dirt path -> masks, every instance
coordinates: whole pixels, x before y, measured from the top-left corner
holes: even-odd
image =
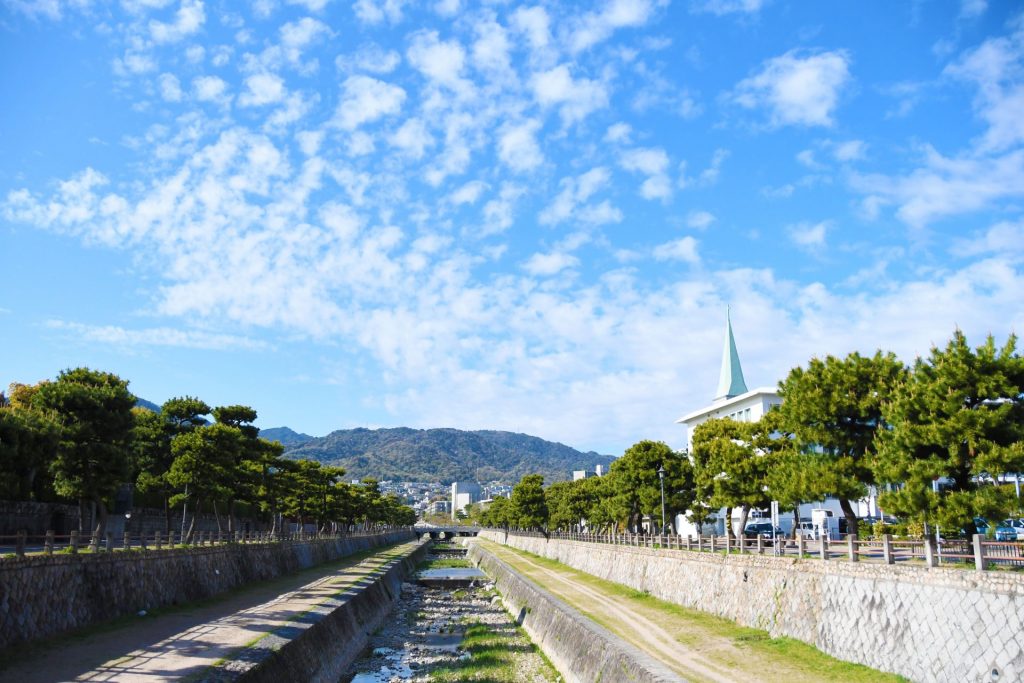
[[[822,681],[899,681],[898,677],[836,660],[806,645],[792,641],[772,641],[765,636],[753,637],[758,633],[715,618],[640,596],[631,596],[629,590],[552,561],[537,559],[513,549],[484,540],[477,540],[488,550],[526,577],[621,638],[662,662],[687,680],[717,683],[771,681],[801,682]],[[785,648],[775,647],[780,643],[797,652],[788,654]]]
[[[62,638],[31,648],[14,662],[0,670],[0,682],[49,683],[60,681],[134,681],[150,683],[176,680],[198,672],[288,623],[292,619],[355,583],[388,562],[409,553],[418,543],[414,542],[377,550],[369,555],[363,553],[276,579],[240,589],[225,596],[149,616],[123,620],[95,631]]]

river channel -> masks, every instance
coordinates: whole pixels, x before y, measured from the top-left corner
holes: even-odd
[[[486,625],[489,630],[526,642],[516,645],[516,674],[515,680],[532,681],[554,681],[550,670],[517,629],[504,609],[491,581],[477,569],[455,568],[436,568],[423,571],[402,583],[401,596],[381,629],[371,636],[369,647],[338,683],[424,683],[444,674],[447,679],[464,666],[472,663],[473,651],[462,646],[468,625]],[[450,557],[454,554],[441,549],[441,554]]]

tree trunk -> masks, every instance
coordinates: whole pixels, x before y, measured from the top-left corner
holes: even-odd
[[[98,544],[100,539],[102,539],[104,535],[108,517],[107,509],[102,499],[97,499],[93,501],[94,508],[98,510],[99,514],[95,517],[94,538]]]
[[[726,538],[729,539],[733,538],[732,517],[732,512],[733,508],[729,506],[725,508],[725,522],[724,526],[725,534]]]
[[[800,525],[799,506],[793,508],[794,522],[791,532],[791,538],[795,540],[800,529]]]
[[[236,501],[233,497],[229,502],[228,519],[227,523],[229,535],[234,531],[234,522]]]
[[[218,533],[222,532],[221,518],[218,511],[217,501],[214,498],[213,505],[213,510],[215,517],[217,528]]]
[[[192,544],[194,536],[197,520],[201,513],[202,499],[197,498],[193,511],[193,516],[189,524],[185,544]]]
[[[847,534],[858,534],[858,520],[852,506],[852,503],[846,499],[840,499],[840,504],[846,520],[847,522]]]
[[[738,534],[740,538],[744,537],[746,523],[750,508],[751,507],[745,504],[740,507],[739,530]]]
[[[79,510],[79,525],[78,530],[80,533],[84,533],[86,529],[86,525],[85,518],[86,513],[85,500],[80,497],[78,506]]]
[[[169,495],[165,494],[163,497],[164,507],[165,528],[164,531],[165,535],[169,535],[171,527],[171,511],[169,501]]]

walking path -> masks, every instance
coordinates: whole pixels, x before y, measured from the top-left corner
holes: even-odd
[[[280,578],[244,587],[223,596],[143,617],[127,619],[91,632],[69,636],[31,647],[14,662],[0,668],[0,683],[51,683],[67,681],[108,681],[153,683],[178,680],[197,673],[280,628],[317,605],[361,581],[389,562],[412,552],[420,542],[409,543],[364,552]]]
[[[810,646],[791,639],[771,639],[763,632],[738,626],[726,620],[658,600],[620,585],[597,578],[564,565],[479,538],[478,543],[525,577],[621,638],[662,662],[686,680],[719,683],[772,681],[801,682],[822,681],[901,681],[900,677],[834,659]]]

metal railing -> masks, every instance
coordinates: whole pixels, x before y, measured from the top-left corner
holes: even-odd
[[[71,554],[155,550],[221,546],[235,544],[265,544],[302,541],[331,540],[358,537],[373,536],[410,527],[383,527],[378,528],[326,533],[315,532],[225,531],[195,531],[190,540],[173,531],[166,534],[161,532],[108,534],[101,536],[75,531],[65,535],[57,535],[51,530],[42,535],[31,535],[24,533],[0,536],[0,560],[35,555]]]
[[[557,531],[546,534],[534,531],[508,530],[508,534],[563,540],[668,550],[731,554],[768,555],[779,557],[813,558],[825,561],[838,560],[842,561],[961,568],[973,566],[977,570],[1024,568],[1024,543],[993,541],[977,534],[970,539],[943,539],[937,543],[934,539],[903,539],[885,535],[880,538],[861,539],[855,534],[846,535],[839,539],[784,538],[707,536],[683,536],[671,534],[656,534],[561,532]],[[501,532],[505,529],[492,529]]]

